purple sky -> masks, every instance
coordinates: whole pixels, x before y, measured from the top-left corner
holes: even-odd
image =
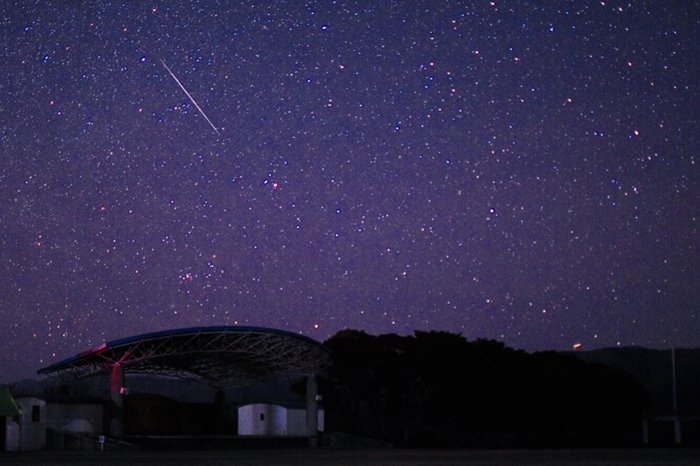
[[[205,325],[253,325],[291,330],[322,340],[343,328],[406,334],[418,329],[440,329],[499,340],[527,350],[636,345],[659,347],[700,345],[699,162],[700,3],[680,1],[386,1],[147,2],[4,2],[0,7],[2,72],[0,76],[0,272],[5,280],[0,290],[0,382],[33,375],[37,369],[110,339],[163,329]]]

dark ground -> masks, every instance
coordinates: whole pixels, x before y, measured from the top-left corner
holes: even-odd
[[[249,465],[261,466],[266,465],[296,466],[332,465],[336,466],[351,465],[373,466],[380,465],[403,466],[502,465],[658,465],[700,465],[700,450],[690,449],[581,450],[394,450],[390,449],[371,451],[345,450],[296,450],[189,452],[56,452],[44,452],[0,453],[0,465],[127,465],[131,466],[150,465],[195,465],[199,466],[218,465],[244,466]]]

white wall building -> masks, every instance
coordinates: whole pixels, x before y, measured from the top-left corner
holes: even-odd
[[[238,408],[238,435],[265,436],[307,436],[306,408],[291,408],[279,405],[262,403],[244,405]],[[324,409],[318,408],[318,431],[324,431]]]
[[[22,397],[15,400],[17,405],[21,412],[20,416],[6,417],[6,434],[5,447],[7,451],[32,450],[38,450],[46,448],[46,401],[32,397]]]
[[[48,429],[64,434],[102,434],[103,412],[103,406],[99,402],[75,403],[53,403],[34,397],[19,397],[14,400],[22,413],[17,416],[9,416],[0,418],[0,422],[5,422],[5,432],[4,446],[6,451],[24,451],[41,450],[47,448]]]

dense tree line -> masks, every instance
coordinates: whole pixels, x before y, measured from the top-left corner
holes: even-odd
[[[552,352],[528,353],[511,349],[494,340],[468,341],[460,335],[444,332],[417,332],[412,336],[383,335],[373,336],[360,331],[346,330],[338,333],[324,343],[334,352],[336,364],[321,382],[328,414],[327,429],[386,441],[398,446],[415,447],[533,447],[556,446],[619,446],[639,443],[642,415],[646,405],[645,391],[628,376],[605,366],[585,363],[571,355]]]

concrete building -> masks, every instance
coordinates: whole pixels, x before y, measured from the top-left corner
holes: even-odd
[[[0,433],[4,432],[4,437],[0,443],[5,451],[33,451],[45,449],[49,446],[63,448],[71,447],[70,438],[86,434],[99,435],[103,433],[103,404],[97,401],[82,401],[78,400],[51,402],[35,397],[17,397],[15,401],[20,413],[16,415],[0,418],[0,422],[4,422],[4,429],[0,427]],[[51,438],[53,445],[48,445]],[[54,445],[58,441],[61,445]],[[80,448],[79,445],[72,448]]]
[[[38,398],[30,397],[23,397],[15,399],[20,412],[18,415],[5,418],[5,450],[10,451],[18,451],[22,450],[27,451],[40,450],[46,448],[46,402]]]
[[[290,407],[273,404],[261,403],[256,403],[238,407],[238,435],[245,436],[306,436],[308,431],[306,407]],[[324,432],[324,410],[320,407],[317,412],[317,431]]]

